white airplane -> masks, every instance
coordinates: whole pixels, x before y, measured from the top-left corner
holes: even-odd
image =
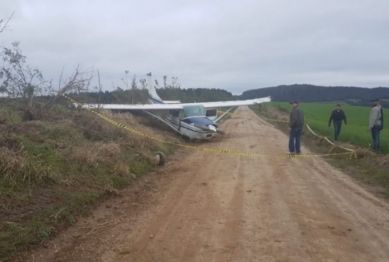
[[[216,133],[223,134],[225,133],[218,130],[217,122],[224,116],[234,107],[242,105],[252,105],[271,101],[270,97],[261,98],[248,100],[232,101],[206,102],[198,103],[180,103],[180,101],[164,101],[159,97],[151,80],[151,74],[148,74],[149,78],[148,84],[149,100],[152,104],[131,105],[133,104],[82,104],[83,107],[91,109],[104,109],[116,111],[130,111],[141,110],[158,119],[165,123],[175,131],[184,136],[192,140],[207,140],[212,138]],[[231,107],[219,117],[217,115],[217,108],[221,107]]]

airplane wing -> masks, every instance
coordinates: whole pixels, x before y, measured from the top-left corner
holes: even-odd
[[[191,103],[173,104],[140,104],[136,105],[124,104],[82,104],[81,106],[85,108],[94,109],[98,109],[98,108],[102,109],[113,110],[150,110],[148,111],[157,110],[183,109],[184,106],[188,106],[201,105],[206,108],[225,107],[231,107],[243,105],[251,105],[266,102],[270,102],[272,98],[268,97],[255,99],[247,100],[229,101],[209,102]],[[76,106],[79,104],[75,104]]]
[[[266,102],[271,102],[271,98],[270,96],[268,97],[260,98],[248,100],[227,101],[210,102],[194,103],[188,103],[180,104],[184,106],[189,105],[202,105],[206,108],[225,107],[231,107],[243,105],[252,105],[261,103]]]
[[[81,106],[85,108],[93,109],[97,109],[118,110],[164,110],[177,109],[181,109],[183,108],[182,104],[136,104],[132,105],[128,104],[82,104]]]
[[[179,104],[182,102],[179,100],[169,100],[171,101],[167,100],[163,100],[164,104]]]

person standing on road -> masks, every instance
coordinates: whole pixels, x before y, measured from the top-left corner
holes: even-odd
[[[303,111],[298,107],[298,103],[297,101],[293,101],[289,103],[293,106],[291,113],[290,114],[289,125],[290,129],[289,146],[289,151],[291,154],[298,153],[296,154],[301,154],[300,143],[301,145],[301,135],[303,130],[304,120],[304,116]]]
[[[372,149],[375,151],[380,151],[380,132],[383,128],[383,110],[380,104],[380,103],[379,99],[375,99],[370,101],[373,103],[373,107],[370,113],[369,122],[369,127],[368,131],[370,131],[372,135],[373,143]]]
[[[343,120],[345,125],[347,124],[347,121],[346,116],[344,112],[341,108],[341,106],[342,105],[338,104],[336,105],[336,109],[332,111],[329,121],[328,127],[332,126],[331,125],[332,120],[333,121],[334,129],[334,140],[337,141],[341,130],[342,122]]]

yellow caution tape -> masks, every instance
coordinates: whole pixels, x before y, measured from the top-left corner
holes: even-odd
[[[261,116],[260,117],[261,119],[275,122],[289,123],[289,121],[281,120],[266,118],[265,118]]]
[[[227,113],[232,116],[230,117],[235,117],[245,119],[255,119],[255,117],[249,117],[241,115],[234,113]],[[268,118],[264,118],[263,116],[259,116],[261,119],[275,122],[289,123],[289,121],[284,120],[280,120]],[[219,111],[222,112],[224,111]]]
[[[183,144],[154,137],[143,133],[118,122],[104,115],[85,107],[82,108],[94,114],[108,122],[114,125],[132,133],[136,135],[144,137],[160,142],[177,146],[185,148],[207,152],[217,153],[224,154],[240,156],[272,157],[293,158],[307,158],[322,157],[340,155],[350,155],[350,158],[356,158],[355,152],[334,153],[328,154],[265,154],[253,153],[231,150],[226,150],[213,148],[194,146],[186,144]],[[63,96],[72,102],[78,105],[83,105],[68,96],[64,95]]]

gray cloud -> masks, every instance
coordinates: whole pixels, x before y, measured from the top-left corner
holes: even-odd
[[[338,85],[374,87],[379,86],[389,86],[389,54],[386,50],[389,45],[388,23],[389,2],[377,0],[367,1],[354,0],[334,1],[302,0],[290,1],[286,0],[274,1],[269,0],[255,1],[180,1],[176,0],[116,1],[12,1],[0,0],[0,17],[6,17],[15,11],[9,30],[0,34],[0,45],[9,47],[12,41],[19,41],[28,63],[39,67],[47,78],[57,80],[64,65],[66,73],[70,74],[76,64],[99,69],[105,89],[112,89],[112,84],[123,85],[121,81],[125,70],[140,77],[151,71],[155,77],[161,80],[163,75],[176,76],[183,87],[199,87],[222,88],[237,94],[249,89],[283,84],[306,83],[321,85]]]

